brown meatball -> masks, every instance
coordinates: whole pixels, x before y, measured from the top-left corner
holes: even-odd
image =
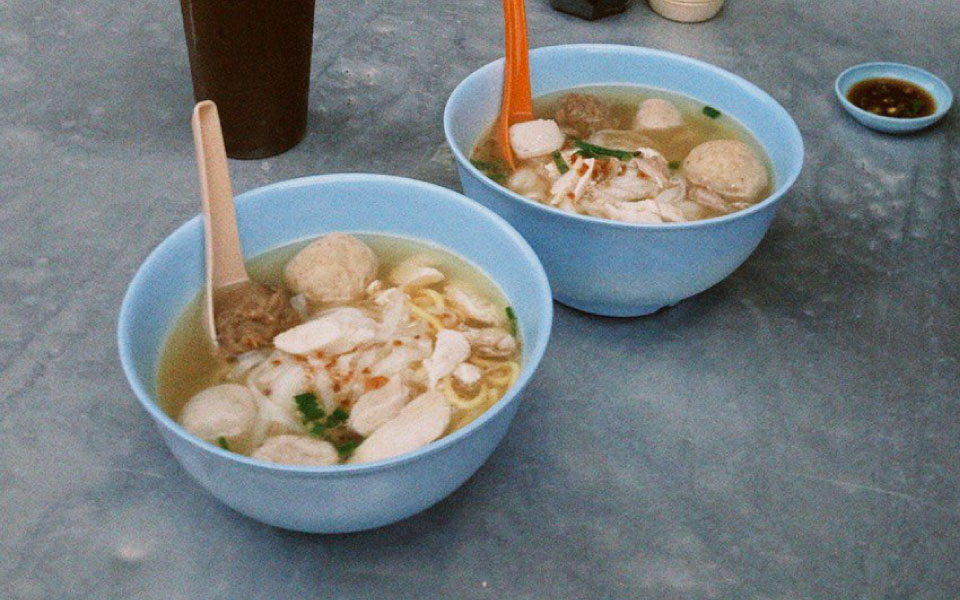
[[[565,133],[581,137],[585,137],[600,129],[609,128],[610,108],[606,103],[593,96],[583,94],[571,93],[560,99],[555,110],[554,118]]]
[[[311,303],[339,303],[357,300],[363,296],[366,288],[375,278],[378,268],[377,256],[372,249],[360,240],[347,234],[336,232],[324,236],[316,240],[296,254],[287,264],[284,271],[286,284],[294,293],[303,294]]]
[[[768,176],[765,166],[755,152],[744,142],[737,140],[712,140],[703,143],[694,148],[683,161],[684,172],[690,182],[695,185],[707,188],[729,202],[757,202],[768,184]]]
[[[275,336],[299,323],[298,315],[291,305],[286,290],[250,282],[219,290],[215,295],[215,323],[220,350],[228,355],[234,355],[270,345]]]

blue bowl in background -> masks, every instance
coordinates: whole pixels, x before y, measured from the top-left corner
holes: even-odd
[[[153,251],[138,270],[127,291],[119,314],[118,343],[123,370],[141,405],[154,420],[167,446],[190,475],[214,496],[241,513],[271,525],[308,532],[351,532],[389,524],[414,514],[441,500],[467,480],[484,462],[503,437],[517,409],[519,398],[545,352],[552,324],[552,295],[542,266],[528,244],[502,218],[453,191],[420,181],[377,175],[353,174],[309,177],[278,183],[244,193],[237,198],[238,225],[246,256],[250,257],[285,244],[335,231],[382,233],[427,241],[462,256],[485,271],[503,290],[515,310],[523,346],[522,369],[518,380],[505,396],[471,424],[415,452],[370,464],[323,467],[301,467],[268,463],[226,451],[188,433],[156,404],[156,371],[165,337],[178,316],[201,289],[204,279],[202,223],[198,215],[175,231]]]
[[[953,98],[952,92],[945,82],[938,77],[920,68],[904,64],[885,62],[873,62],[858,65],[848,68],[839,75],[835,83],[835,92],[842,106],[860,123],[870,128],[887,133],[908,133],[923,129],[940,120],[952,106]],[[847,94],[854,85],[864,80],[883,77],[905,80],[922,88],[932,95],[937,106],[934,113],[925,117],[913,118],[895,118],[875,114],[857,107],[847,99]]]
[[[782,197],[797,179],[802,167],[804,150],[801,135],[792,118],[773,98],[746,80],[714,66],[681,55],[641,47],[610,45],[568,45],[538,48],[530,53],[533,96],[588,85],[629,85],[657,88],[691,97],[717,108],[746,127],[765,149],[772,164],[775,187],[768,199],[737,213],[689,223],[639,224],[620,222],[567,213],[526,198],[488,179],[468,161],[477,139],[491,125],[499,113],[502,85],[503,59],[493,62],[472,73],[456,87],[445,105],[444,120],[445,137],[455,155],[464,194],[502,215],[528,240],[544,264],[557,301],[584,311],[609,316],[636,316],[648,314],[703,291],[725,278],[747,259],[767,231]]]

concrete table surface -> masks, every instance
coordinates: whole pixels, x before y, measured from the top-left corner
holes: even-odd
[[[807,144],[806,168],[755,255],[731,277],[707,292],[647,319],[601,319],[558,306],[553,340],[508,437],[475,477],[438,506],[394,526],[356,535],[312,536],[267,527],[228,510],[194,483],[175,462],[129,390],[116,357],[115,324],[122,293],[147,252],[198,208],[189,118],[193,98],[177,3],[140,0],[0,1],[0,597],[5,599],[504,598],[946,599],[960,596],[960,242],[960,150],[957,109],[931,131],[897,138],[870,132],[843,113],[831,91],[835,75],[850,64],[888,58],[929,68],[955,87],[960,83],[960,21],[955,0],[794,2],[789,0],[732,0],[716,20],[687,26],[659,19],[639,0],[623,15],[591,23],[553,12],[544,0],[527,0],[532,46],[571,42],[609,42],[645,45],[692,55],[736,72],[768,91],[795,116]],[[457,81],[501,52],[500,2],[480,0],[318,2],[308,135],[298,148],[269,160],[230,163],[236,192],[304,174],[351,171],[399,174],[460,188],[441,130],[442,105]]]

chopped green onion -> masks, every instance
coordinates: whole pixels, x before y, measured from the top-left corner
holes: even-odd
[[[668,163],[668,167],[672,170],[676,170],[680,168],[682,163],[680,162],[682,161],[672,161]]]
[[[559,151],[553,151],[552,156],[560,174],[564,174],[569,171],[569,167]]]
[[[323,424],[327,428],[336,428],[349,418],[349,413],[341,408],[338,407],[331,415],[327,417]]]
[[[576,138],[573,143],[576,147],[580,149],[580,153],[586,158],[594,158],[598,156],[604,156],[616,158],[625,161],[641,154],[639,151],[633,152],[611,149],[595,145]]]
[[[360,444],[360,442],[355,440],[351,440],[337,447],[338,454],[342,457],[345,457],[351,454]]]
[[[325,413],[317,404],[317,398],[315,394],[308,392],[293,396],[299,410],[302,414],[304,423],[318,420],[324,417]]]
[[[323,437],[324,433],[327,428],[324,424],[318,422],[314,424],[310,431],[310,434],[316,437]]]
[[[473,159],[471,159],[470,163],[478,169],[483,171],[492,170],[499,168],[495,164],[490,162]]]
[[[716,119],[721,115],[720,111],[708,105],[702,109],[703,114],[712,119]]]
[[[486,175],[490,179],[498,183],[505,183],[507,179],[507,175],[505,167],[501,162],[491,162],[471,159],[471,164]]]
[[[220,436],[217,438],[217,442],[220,447],[226,450],[229,450],[229,445],[225,437],[224,436]]]
[[[510,324],[510,331],[513,336],[516,336],[518,331],[517,318],[513,309],[512,306],[507,306],[505,309],[506,316]]]

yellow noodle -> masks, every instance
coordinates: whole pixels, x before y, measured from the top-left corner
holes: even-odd
[[[472,412],[461,411],[457,411],[452,419],[447,431],[447,434],[451,433],[469,424],[478,416]]]
[[[431,325],[439,332],[445,328],[441,321],[437,318],[411,302],[408,306],[413,314],[428,322]]]
[[[510,381],[507,387],[508,389],[514,385],[519,377],[521,370],[519,363],[511,361],[511,376]]]
[[[455,328],[461,321],[457,315],[453,311],[446,309],[438,315],[437,315],[446,326],[446,321],[452,319],[452,323],[447,327],[451,328]]]
[[[443,296],[437,292],[427,288],[415,291],[412,297],[412,302],[419,307],[435,315],[445,311],[446,305]]]
[[[418,289],[410,293],[410,296],[413,302],[418,306],[426,310],[433,312],[436,306],[434,298],[429,295],[423,293],[423,290]]]
[[[495,373],[501,371],[505,369],[509,370],[511,362],[504,361],[502,362],[496,363],[488,367],[485,371],[489,374]]]
[[[443,391],[449,402],[456,408],[462,410],[469,410],[480,407],[487,399],[488,388],[484,382],[479,393],[473,398],[469,400],[464,399],[453,389],[449,375],[441,380]]]
[[[508,387],[513,385],[519,375],[519,366],[516,362],[510,361],[511,362],[506,362],[491,368],[486,372],[486,379],[495,385],[504,385]],[[509,373],[504,376],[494,376],[493,374],[503,369],[504,368],[508,369]]]
[[[486,368],[490,368],[495,367],[499,365],[504,364],[504,360],[493,360],[487,359],[477,356],[471,356],[468,360],[473,364],[479,367]]]
[[[418,291],[420,294],[424,294],[432,299],[433,303],[439,310],[443,310],[447,307],[443,295],[436,291],[428,288],[424,288]]]
[[[460,322],[466,322],[466,317],[462,311],[457,308],[453,306],[447,306],[447,310],[456,315]]]

